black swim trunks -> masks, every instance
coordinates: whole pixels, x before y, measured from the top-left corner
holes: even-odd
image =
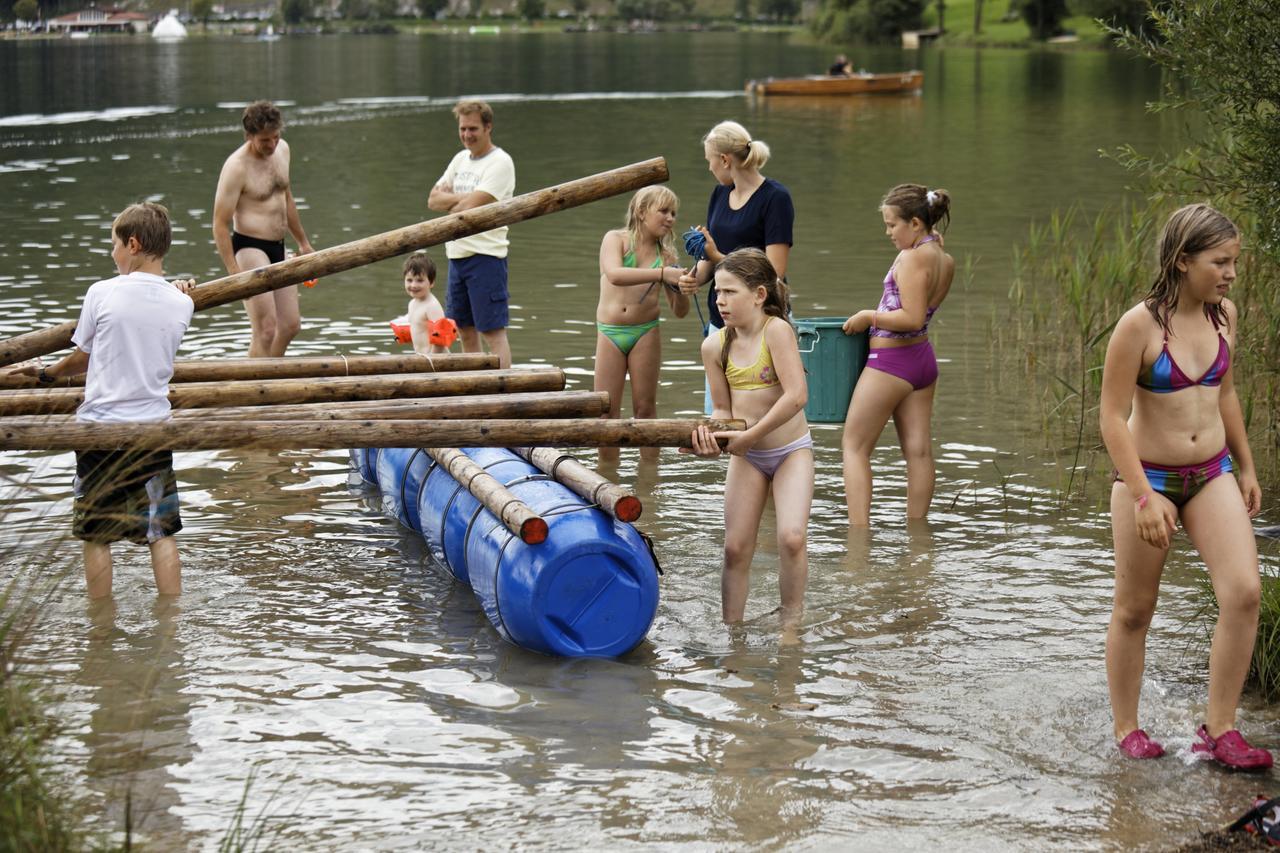
[[[258,249],[266,254],[270,263],[279,263],[285,259],[285,245],[283,240],[272,241],[246,235],[233,231],[231,237],[233,252],[237,252],[245,248]]]
[[[182,530],[176,479],[172,466],[172,454],[167,451],[146,452],[93,450],[76,452],[76,476],[74,481],[73,536],[86,541],[105,544],[123,539],[140,544],[148,544]]]

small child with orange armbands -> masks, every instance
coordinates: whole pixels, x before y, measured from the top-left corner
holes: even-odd
[[[425,252],[415,252],[406,259],[403,269],[405,291],[411,297],[405,317],[391,323],[397,339],[400,343],[412,343],[416,353],[427,355],[447,353],[457,337],[458,332],[455,322],[447,317],[439,301],[431,292],[436,276],[436,264]]]

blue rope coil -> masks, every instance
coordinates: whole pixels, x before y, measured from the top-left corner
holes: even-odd
[[[697,263],[705,259],[706,236],[699,230],[691,227],[681,236],[684,242],[686,253],[694,259],[694,272],[696,273]],[[704,338],[707,332],[707,324],[701,310],[700,299],[694,298],[694,303],[697,311]]]

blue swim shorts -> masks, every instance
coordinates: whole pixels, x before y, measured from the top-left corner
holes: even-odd
[[[477,254],[466,258],[448,260],[447,314],[460,327],[473,326],[482,333],[505,328],[509,323],[508,306],[509,299],[508,286],[507,259]]]

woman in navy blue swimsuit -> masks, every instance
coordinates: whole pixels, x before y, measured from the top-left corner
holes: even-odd
[[[753,140],[747,130],[738,122],[724,121],[712,128],[703,140],[705,157],[710,171],[717,181],[709,200],[706,224],[698,227],[706,239],[705,260],[699,262],[692,274],[682,277],[680,287],[687,294],[694,294],[701,285],[711,280],[715,267],[726,255],[740,248],[755,248],[763,250],[780,278],[785,281],[792,240],[794,209],[789,191],[780,183],[761,174],[760,170],[769,159],[770,149],[762,140]],[[710,324],[717,329],[724,325],[716,305],[714,288],[709,288],[706,299]]]

